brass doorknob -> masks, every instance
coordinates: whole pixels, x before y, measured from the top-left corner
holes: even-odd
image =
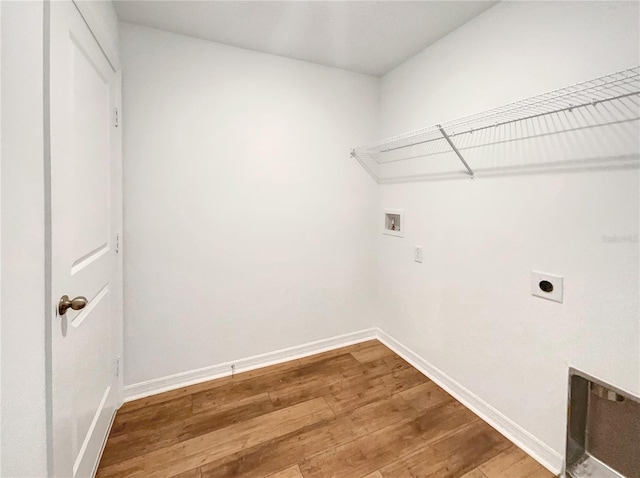
[[[70,299],[67,295],[63,295],[59,302],[58,307],[58,311],[60,316],[65,315],[68,309],[70,308],[73,310],[81,310],[87,305],[88,301],[85,297],[81,296],[75,297],[74,299]]]

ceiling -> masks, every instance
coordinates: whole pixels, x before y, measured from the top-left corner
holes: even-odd
[[[498,1],[214,1],[116,0],[115,5],[118,17],[122,21],[169,31],[234,46],[377,76],[383,75],[425,48],[494,5]]]

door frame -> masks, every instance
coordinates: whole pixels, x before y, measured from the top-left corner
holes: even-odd
[[[45,318],[50,305],[45,302],[45,231],[44,166],[45,158],[43,125],[44,121],[43,82],[45,78],[43,60],[45,44],[44,31],[45,6],[42,0],[30,2],[1,2],[1,56],[2,70],[1,151],[2,251],[1,330],[2,380],[1,384],[2,420],[0,452],[2,456],[0,476],[45,476],[47,468],[47,368],[48,324]],[[22,296],[29,300],[15,300]]]
[[[95,10],[101,7],[102,2],[67,0],[72,2],[96,41],[115,75],[115,99],[116,111],[113,116],[116,127],[111,138],[112,164],[115,170],[111,184],[111,197],[114,214],[114,232],[118,235],[116,261],[116,271],[111,289],[113,293],[112,309],[115,316],[113,325],[115,330],[113,348],[114,357],[118,362],[117,378],[115,384],[116,409],[123,403],[123,309],[123,205],[122,126],[122,98],[120,65],[117,48],[113,48],[113,29],[106,25],[109,12]],[[52,321],[56,319],[54,311],[57,301],[52,295],[52,218],[51,175],[49,78],[50,74],[49,60],[50,56],[49,33],[50,25],[49,2],[45,2],[45,44],[44,84],[45,98],[44,113],[45,159],[44,163],[45,177],[45,288],[46,320],[49,325],[46,332],[46,349],[47,451],[49,476],[53,473],[54,467],[53,433],[52,356]],[[93,473],[94,477],[108,437],[105,436]],[[116,413],[111,418],[110,430]],[[109,2],[106,8],[114,8]],[[110,10],[114,17],[116,11]],[[117,39],[117,21],[115,25]]]

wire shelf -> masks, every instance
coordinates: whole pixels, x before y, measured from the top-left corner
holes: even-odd
[[[635,67],[481,112],[455,120],[403,134],[366,146],[353,149],[351,154],[380,183],[415,179],[424,174],[426,163],[430,164],[429,172],[439,174],[451,169],[452,165],[463,163],[466,175],[474,177],[472,158],[478,158],[478,148],[491,145],[505,144],[522,139],[541,138],[552,134],[581,132],[600,126],[612,128],[640,120],[640,67]],[[631,137],[632,152],[626,156],[638,159],[637,142]],[[446,159],[448,160],[435,167],[429,159]],[[637,131],[637,124],[630,129],[626,127],[626,133]],[[450,159],[457,159],[459,163],[452,163]]]

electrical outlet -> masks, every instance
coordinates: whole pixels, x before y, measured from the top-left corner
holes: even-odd
[[[414,250],[414,261],[420,263],[424,262],[423,261],[423,250],[422,246],[415,245]]]
[[[563,277],[536,271],[532,271],[531,276],[531,289],[532,295],[561,303],[563,302]]]

